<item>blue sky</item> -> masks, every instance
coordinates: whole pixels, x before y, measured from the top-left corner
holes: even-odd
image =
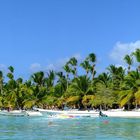
[[[50,68],[59,69],[70,57],[75,56],[80,61],[85,58],[88,54],[92,52],[97,55],[97,66],[96,68],[98,72],[102,72],[109,64],[123,65],[122,56],[132,51],[136,48],[140,48],[140,1],[138,0],[11,0],[0,0],[0,52],[1,50],[0,59],[0,69],[4,70],[10,65],[14,66],[16,75],[18,76],[22,76],[26,78],[33,72],[40,70],[46,70]]]

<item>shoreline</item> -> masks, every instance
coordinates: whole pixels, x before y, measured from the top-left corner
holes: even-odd
[[[113,110],[114,111],[110,110],[106,110],[108,111],[103,111],[101,112],[109,117],[119,117],[128,118],[126,117],[134,118],[132,117],[136,118],[140,118],[140,110],[124,111],[122,110],[123,111],[119,111],[115,110],[117,111]]]
[[[107,115],[107,117],[124,117],[128,118],[126,117],[136,118],[140,118],[140,111],[139,109],[135,110],[128,111],[121,109],[114,109],[110,110],[106,110],[108,111],[101,110],[101,112],[105,115]],[[60,110],[54,110],[40,109],[38,107],[38,111],[42,112],[43,114],[43,112],[46,113],[44,112],[57,113],[63,114],[68,113],[79,113],[77,114],[82,113],[86,114],[90,114],[94,113],[92,114],[99,112],[99,109],[98,111],[94,110],[87,110],[83,111],[75,110],[62,110],[64,111]]]
[[[51,110],[39,109],[38,111],[36,110],[29,111],[28,109],[28,111],[22,110],[11,110],[13,111],[0,110],[0,115],[8,115],[23,116],[21,115],[25,116],[25,114],[28,116],[45,116],[43,117],[47,116],[42,114],[46,113],[49,114],[49,113],[54,114],[52,113],[57,114],[73,115],[73,116],[81,114],[79,115],[83,116],[87,116],[86,115],[97,117],[99,117],[101,116],[96,114],[100,112],[99,111],[91,110],[90,111],[86,110],[85,111],[71,110],[67,111],[69,110],[62,111],[58,110]],[[106,110],[108,111],[101,110],[102,113],[107,117],[112,117],[129,118],[140,118],[140,112],[139,108],[138,110],[132,110],[130,111],[114,109],[112,110]]]

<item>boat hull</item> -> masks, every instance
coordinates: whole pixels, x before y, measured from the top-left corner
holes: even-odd
[[[69,116],[67,115],[71,116],[75,116],[74,117],[76,116],[83,117],[99,117],[99,112],[97,111],[85,111],[71,110],[62,110],[64,111],[60,110],[53,110],[39,109],[39,108],[35,110],[37,110],[43,114],[50,115],[60,115],[61,114]]]
[[[1,112],[0,110],[0,115],[11,116],[24,116],[25,115],[23,111],[19,111],[19,110],[12,111],[2,110]]]

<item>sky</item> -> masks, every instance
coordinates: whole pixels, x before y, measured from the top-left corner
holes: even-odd
[[[48,69],[60,70],[67,60],[72,57],[76,57],[80,62],[86,58],[89,53],[95,53],[97,57],[97,61],[96,70],[100,73],[104,71],[110,64],[119,65],[124,65],[122,60],[124,55],[133,52],[136,48],[140,48],[140,0],[11,0],[0,0],[0,66],[0,70],[7,71],[7,67],[11,65],[15,68],[15,75],[26,78],[34,72],[41,70],[47,71]]]

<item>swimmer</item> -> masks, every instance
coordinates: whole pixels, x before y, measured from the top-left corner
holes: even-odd
[[[109,124],[109,121],[106,120],[102,122],[105,124]]]
[[[59,126],[52,123],[54,122],[48,122],[48,126]]]
[[[48,122],[48,124],[49,126],[53,124],[52,122]]]

